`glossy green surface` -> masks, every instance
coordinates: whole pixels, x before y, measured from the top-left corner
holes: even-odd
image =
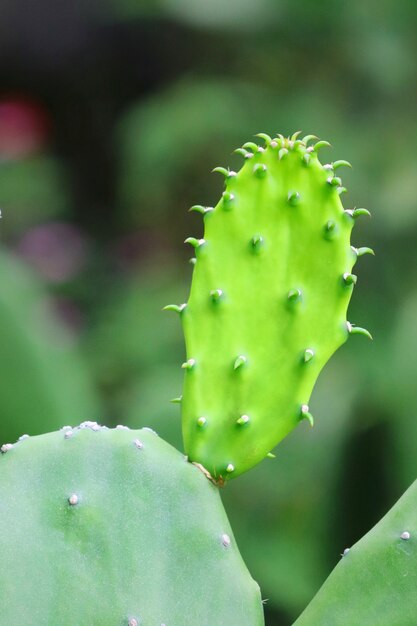
[[[303,141],[279,137],[272,141],[265,135],[266,147],[255,151],[256,145],[249,143],[242,151],[246,162],[237,174],[219,167],[225,176],[226,190],[216,208],[204,212],[204,239],[188,239],[197,252],[190,296],[186,307],[179,312],[184,328],[187,352],[182,409],[185,449],[191,459],[204,465],[214,477],[222,479],[237,476],[257,463],[305,417],[312,424],[313,420],[307,405],[318,374],[328,359],[347,338],[351,328],[347,323],[346,314],[356,277],[350,273],[359,253],[350,247],[350,234],[357,214],[344,210],[340,197],[343,192],[338,167],[347,163],[339,162],[323,167],[316,154],[327,142],[308,147],[308,137]]]
[[[239,553],[216,487],[178,452],[149,430],[103,429],[91,422],[82,428],[57,432],[20,441],[12,447],[3,447],[0,462],[0,626],[206,626],[225,624],[229,626],[262,626],[264,622],[259,586],[251,579]]]
[[[311,603],[295,623],[296,626],[410,626],[416,623],[417,593],[417,483],[416,481],[380,522],[367,534],[349,550],[345,552],[341,560]]]

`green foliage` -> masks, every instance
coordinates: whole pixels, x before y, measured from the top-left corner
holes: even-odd
[[[25,229],[46,219],[64,215],[68,212],[69,204],[69,191],[67,187],[68,181],[65,171],[61,163],[49,156],[45,155],[25,159],[20,161],[13,161],[0,163],[0,179],[1,201],[3,209],[3,219],[1,225],[2,235],[21,233]]]
[[[156,216],[160,217],[167,214],[176,195],[181,196],[182,179],[186,176],[188,193],[201,179],[207,184],[202,156],[212,155],[216,158],[227,151],[231,143],[239,140],[242,128],[250,128],[252,123],[250,111],[240,107],[242,98],[251,103],[251,108],[257,107],[263,95],[253,91],[244,83],[237,83],[231,91],[229,81],[202,79],[183,79],[174,85],[155,95],[140,106],[134,106],[127,112],[117,128],[117,135],[120,157],[119,202],[135,224],[139,221],[154,226]],[[152,206],[152,210],[140,212],[137,208],[141,206]],[[271,120],[275,119],[275,109],[271,108]],[[177,120],[172,126],[172,119]]]
[[[0,588],[1,623],[14,626],[24,623],[51,626],[61,624],[83,626],[145,625],[190,626],[216,624],[235,626],[263,626],[263,613],[259,587],[251,578],[239,553],[216,487],[179,453],[148,429],[133,431],[121,427],[111,430],[88,421],[77,428],[67,427],[58,432],[24,439],[13,445],[3,445],[0,460]]]
[[[417,548],[416,544],[417,514],[417,481],[409,489],[380,522],[358,542],[343,553],[342,559],[306,610],[296,622],[294,626],[345,626],[349,624],[359,624],[363,626],[408,626],[415,622],[417,573],[416,562]]]
[[[162,4],[169,15],[177,19],[180,18],[186,23],[194,24],[199,27],[207,28],[214,27],[228,30],[233,29],[247,31],[248,29],[261,28],[273,20],[276,14],[273,4],[268,0],[257,0],[256,4],[248,0],[229,0],[226,4],[221,0],[213,0],[209,3],[192,0],[162,0]]]
[[[0,274],[3,278],[0,282],[0,343],[1,347],[0,368],[0,441],[14,440],[23,433],[37,434],[60,427],[74,419],[74,415],[88,420],[98,416],[99,404],[92,387],[86,364],[82,360],[73,339],[58,322],[52,311],[51,300],[43,287],[29,270],[11,255],[0,251]]]
[[[364,209],[344,210],[339,195],[345,191],[339,175],[339,167],[349,165],[345,160],[322,166],[318,158],[318,150],[330,144],[321,140],[309,148],[310,135],[299,141],[297,133],[288,140],[280,136],[273,140],[265,134],[265,149],[250,141],[237,151],[245,157],[245,164],[239,173],[222,168],[215,169],[225,177],[226,189],[215,209],[198,205],[191,208],[205,215],[205,237],[185,239],[197,252],[190,297],[186,305],[178,308],[184,328],[187,350],[182,408],[185,450],[191,459],[200,463],[218,480],[239,475],[263,459],[276,444],[302,420],[314,421],[308,406],[312,389],[319,373],[329,358],[351,333],[370,334],[346,321],[347,308],[356,280],[352,268],[358,257],[371,250],[350,247],[350,234],[356,218],[369,212]]]
[[[108,426],[115,418],[134,428],[151,423],[161,436],[179,449],[182,445],[181,429],[178,417],[178,407],[168,401],[181,393],[182,373],[178,365],[178,358],[183,349],[176,319],[167,317],[162,311],[164,303],[181,292],[186,293],[187,288],[179,271],[158,268],[158,260],[153,258],[153,263],[139,274],[135,271],[127,280],[121,281],[116,290],[110,292],[107,298],[103,298],[101,306],[97,312],[93,328],[85,345],[85,351],[91,369],[105,402]]]

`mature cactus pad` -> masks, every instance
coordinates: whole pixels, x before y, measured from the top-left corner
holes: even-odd
[[[264,623],[259,587],[251,578],[238,551],[216,487],[178,452],[148,430],[106,429],[88,422],[81,427],[24,439],[13,445],[2,445],[0,459],[0,626],[215,626],[260,626]]]
[[[313,422],[308,403],[316,379],[327,360],[352,332],[368,333],[346,321],[346,313],[356,278],[351,272],[358,256],[372,251],[368,248],[351,248],[350,237],[355,220],[365,209],[345,210],[339,197],[345,190],[335,170],[348,164],[345,160],[322,166],[317,154],[328,142],[308,146],[311,135],[299,140],[296,133],[292,138],[262,136],[267,144],[264,149],[249,141],[241,150],[246,162],[238,173],[222,168],[215,169],[225,176],[226,189],[216,207],[191,207],[204,215],[205,229],[203,239],[188,238],[197,251],[189,303],[174,308],[179,312],[183,323],[187,352],[182,409],[185,447],[190,459],[201,464],[218,480],[236,476],[258,463],[290,431],[303,419]]]
[[[375,527],[350,549],[345,550],[341,560],[311,603],[293,626],[411,626],[417,623],[417,480],[395,505]]]

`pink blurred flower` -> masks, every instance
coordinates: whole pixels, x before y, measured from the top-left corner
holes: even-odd
[[[11,97],[0,100],[0,159],[12,160],[22,158],[43,149],[47,141],[51,126],[46,111],[38,104],[34,102],[20,98],[13,98]]]
[[[49,223],[32,228],[24,234],[17,246],[17,253],[43,277],[49,281],[57,283],[70,280],[80,272],[85,265],[88,245],[86,240],[80,231],[71,224],[63,223]]]

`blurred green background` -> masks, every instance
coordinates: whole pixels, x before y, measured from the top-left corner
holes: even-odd
[[[179,409],[168,400],[181,392],[184,349],[178,318],[161,310],[166,303],[186,301],[191,271],[183,241],[187,235],[201,235],[201,220],[186,211],[193,203],[214,204],[223,184],[210,170],[217,165],[240,166],[232,150],[260,131],[289,134],[300,129],[330,141],[334,149],[323,158],[350,160],[355,168],[343,174],[350,193],[344,197],[345,207],[364,206],[374,214],[371,220],[362,219],[354,232],[354,245],[370,245],[378,256],[359,260],[359,280],[349,312],[350,320],[373,331],[374,343],[354,336],[336,355],[321,376],[310,405],[317,421],[312,431],[303,425],[277,448],[277,456],[227,486],[222,495],[245,560],[263,591],[268,626],[288,626],[308,602],[347,547],[373,525],[417,475],[417,248],[417,3],[413,0],[255,0],[72,0],[3,0],[0,21],[0,204],[2,208],[0,258],[0,441],[13,441],[23,433],[35,434],[93,418],[109,425],[150,426],[181,449]]]

